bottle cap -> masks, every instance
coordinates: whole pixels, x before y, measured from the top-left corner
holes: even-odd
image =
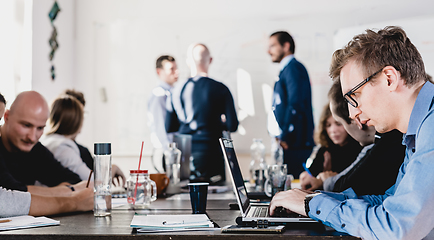
[[[147,174],[148,172],[148,170],[130,170],[130,174]]]
[[[95,143],[94,146],[94,154],[97,155],[110,155],[111,153],[111,143]]]

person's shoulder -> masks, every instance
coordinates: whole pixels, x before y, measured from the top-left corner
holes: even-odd
[[[432,134],[434,134],[434,108],[429,111],[426,114],[420,124],[416,133],[417,137],[420,138],[422,137],[427,139],[427,140],[431,138]]]
[[[35,145],[31,150],[29,153],[31,156],[32,157],[39,158],[36,160],[44,159],[48,155],[52,156],[53,160],[54,158],[54,157],[50,150],[46,147],[40,142],[38,141]]]
[[[59,134],[53,133],[54,134],[50,134],[42,136],[39,142],[44,146],[51,150],[52,149],[57,147],[61,144],[67,140],[68,139],[64,136]]]
[[[213,87],[225,89],[229,89],[223,82],[207,77],[202,78],[205,79],[206,79],[211,86]]]

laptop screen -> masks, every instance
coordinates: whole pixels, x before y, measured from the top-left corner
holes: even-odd
[[[228,163],[231,174],[232,179],[236,189],[237,189],[237,195],[239,203],[242,205],[242,214],[246,213],[247,209],[249,206],[249,200],[247,196],[247,192],[238,162],[234,149],[232,140],[228,139],[220,138],[220,142],[224,151],[224,156],[226,160],[227,164]]]

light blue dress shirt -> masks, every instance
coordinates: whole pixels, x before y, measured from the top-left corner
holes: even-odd
[[[406,155],[397,177],[396,183],[382,195],[376,195],[357,196],[351,188],[341,193],[334,193],[324,192],[312,198],[309,204],[310,211],[309,216],[314,219],[322,222],[326,225],[332,227],[338,231],[343,232],[366,239],[422,239],[429,234],[434,227],[434,110],[433,106],[434,100],[434,84],[426,82],[419,93],[411,114],[407,132],[402,139],[406,147]]]
[[[148,100],[148,110],[147,114],[148,120],[148,126],[151,132],[151,141],[154,148],[162,148],[167,149],[170,142],[172,142],[173,134],[171,133],[167,133],[165,128],[166,108],[166,102],[167,98],[170,94],[171,86],[163,81],[159,81],[158,86],[154,88],[151,95]]]

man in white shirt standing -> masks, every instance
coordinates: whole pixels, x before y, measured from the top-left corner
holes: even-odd
[[[157,149],[163,150],[168,148],[168,144],[172,141],[173,133],[167,133],[165,128],[166,108],[166,101],[167,97],[170,93],[170,91],[174,84],[178,79],[178,68],[174,57],[167,55],[161,55],[156,62],[156,72],[160,79],[158,86],[153,89],[150,97],[148,100],[148,125],[151,131],[151,142],[153,146],[155,156]],[[163,167],[162,159],[161,157],[153,157],[154,167],[161,171]]]

